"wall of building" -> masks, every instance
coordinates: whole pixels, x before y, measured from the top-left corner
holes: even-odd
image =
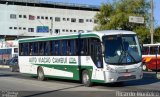
[[[38,7],[30,6],[10,5],[4,4],[0,4],[0,35],[4,35],[27,36],[42,36],[55,35],[57,31],[61,33],[72,33],[80,31],[92,31],[95,25],[96,25],[94,21],[94,16],[96,15],[97,11],[78,10],[68,9],[50,8]],[[75,22],[71,22],[73,17],[73,21],[76,20]],[[60,21],[56,21],[55,19],[59,20],[60,18]],[[53,34],[51,30],[51,29],[53,29]]]

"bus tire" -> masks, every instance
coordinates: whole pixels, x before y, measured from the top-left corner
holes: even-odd
[[[86,70],[85,69],[82,73],[82,79],[81,77],[83,85],[87,87],[93,86],[92,85],[91,78],[88,71]]]
[[[146,63],[143,63],[142,65],[142,69],[143,71],[147,71],[148,70],[147,67]]]
[[[39,67],[37,71],[38,80],[43,81],[45,80],[44,72],[42,67]]]
[[[14,72],[14,70],[12,66],[10,66],[10,71],[13,72]]]

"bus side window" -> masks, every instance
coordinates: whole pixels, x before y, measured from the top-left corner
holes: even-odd
[[[154,46],[156,47],[150,47],[150,54],[152,55],[157,54],[158,47]]]
[[[73,55],[74,55],[74,40],[71,40],[70,43],[70,54]]]
[[[34,55],[38,55],[38,42],[35,42],[34,45]]]
[[[59,41],[55,41],[55,55],[58,55],[59,53]]]
[[[45,43],[45,55],[51,55],[49,54],[50,50],[50,42],[48,41],[43,43]]]
[[[28,43],[22,43],[20,47],[21,49],[20,54],[23,56],[28,55]]]
[[[19,53],[21,56],[24,55],[23,45],[25,44],[21,43],[19,45]]]
[[[88,38],[87,40],[86,38],[82,40],[82,45],[81,43],[82,47],[82,51],[84,52],[83,55],[88,55],[88,51],[89,47],[88,42]]]
[[[58,56],[62,55],[61,54],[61,40],[59,40],[58,43]]]
[[[33,49],[34,44],[33,43],[29,43],[29,54],[30,56],[34,54],[33,53],[34,47]]]
[[[143,47],[142,50],[142,54],[144,55],[148,55],[149,53],[149,47]]]
[[[53,41],[51,41],[51,46],[52,44],[51,49],[51,55],[55,55],[55,42]]]
[[[39,42],[39,55],[44,55],[44,42]]]
[[[67,40],[67,55],[71,55],[71,46],[70,41],[72,40]]]
[[[160,45],[158,48],[158,54],[160,54]]]
[[[67,55],[67,41],[66,40],[62,40],[62,55]]]
[[[79,56],[79,50],[80,46],[78,45],[79,41],[79,39],[76,39],[75,42],[75,55],[78,56]]]

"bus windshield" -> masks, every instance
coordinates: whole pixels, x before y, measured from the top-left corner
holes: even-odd
[[[137,63],[141,61],[141,52],[139,43],[138,39],[136,35],[111,35],[107,36],[104,36],[103,39],[103,44],[105,49],[104,50],[105,61],[106,63],[114,65],[131,64]]]

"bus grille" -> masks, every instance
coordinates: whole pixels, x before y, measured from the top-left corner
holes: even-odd
[[[130,75],[132,76],[122,76],[118,77],[117,81],[121,81],[130,80],[136,79],[136,76],[134,75]]]

